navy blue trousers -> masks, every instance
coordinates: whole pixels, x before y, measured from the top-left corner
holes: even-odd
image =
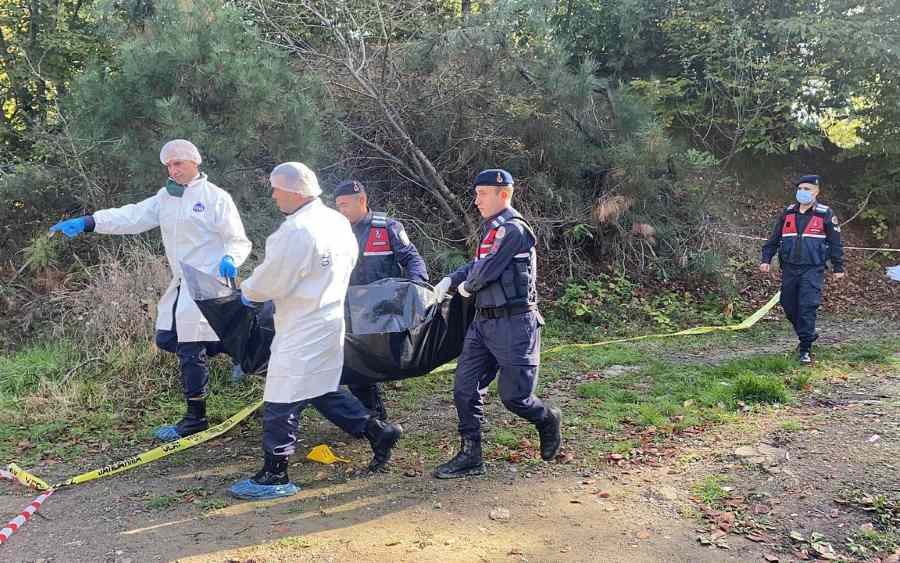
[[[825,267],[812,265],[794,265],[787,263],[782,265],[782,281],[780,302],[787,318],[792,324],[800,342],[800,352],[809,352],[813,341],[817,338],[816,331],[816,322],[817,310],[822,300],[822,292],[825,274]]]
[[[369,412],[363,404],[346,390],[341,389],[315,398],[289,403],[281,403],[265,402],[263,416],[263,445],[265,452],[279,456],[289,456],[294,454],[300,415],[309,404],[317,410],[328,420],[349,434],[355,437],[363,437],[369,416]]]
[[[350,384],[346,386],[352,394],[370,411],[374,413],[380,412],[384,408],[380,385],[376,383],[368,384]]]
[[[548,412],[547,408],[534,394],[538,379],[541,323],[539,313],[532,311],[508,317],[488,319],[477,316],[468,329],[456,371],[454,385],[454,400],[459,419],[459,433],[465,439],[480,440],[484,408],[484,399],[491,382],[497,377],[500,397],[505,407],[515,414],[535,424],[544,420]]]
[[[187,399],[203,398],[207,395],[209,379],[208,359],[224,351],[220,342],[179,342],[177,332],[173,322],[173,330],[157,330],[156,335],[156,345],[162,350],[176,354],[179,360],[184,394]]]

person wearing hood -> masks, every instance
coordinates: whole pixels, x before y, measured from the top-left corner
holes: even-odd
[[[811,346],[817,338],[816,323],[817,310],[822,300],[822,291],[825,279],[826,262],[830,260],[836,281],[844,277],[843,248],[839,223],[831,208],[818,201],[821,179],[819,175],[803,175],[795,184],[796,203],[788,205],[776,220],[770,236],[762,248],[762,257],[759,270],[764,273],[769,273],[771,260],[778,254],[782,275],[780,302],[799,339],[798,358],[801,365],[812,365]]]
[[[207,175],[199,170],[202,160],[199,150],[191,141],[177,139],[165,143],[160,152],[160,161],[167,169],[168,179],[165,185],[152,196],[137,203],[117,208],[99,210],[90,215],[64,220],[51,227],[51,233],[60,232],[69,238],[88,232],[123,235],[142,233],[159,227],[172,280],[158,303],[156,326],[156,343],[159,348],[176,354],[179,360],[183,390],[186,401],[186,413],[180,421],[156,429],[155,436],[164,441],[173,441],[207,429],[206,402],[209,381],[208,358],[222,351],[219,339],[186,290],[182,288],[182,263],[226,279],[236,278],[238,268],[248,257],[252,245],[246,235],[237,207],[228,193],[208,180]]]

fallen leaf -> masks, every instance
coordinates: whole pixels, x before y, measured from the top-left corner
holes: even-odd
[[[710,540],[715,541],[724,537],[727,536],[727,532],[720,529],[717,529],[712,532],[709,537]]]
[[[745,537],[751,541],[759,543],[760,542],[764,542],[768,540],[767,536],[763,534],[751,533]]]
[[[605,491],[599,491],[596,495],[600,498],[608,498],[610,497],[610,493],[611,492],[603,490]]]
[[[649,539],[651,534],[648,532],[644,530],[641,531],[637,533],[637,538],[643,540]]]
[[[517,548],[513,548],[508,551],[508,555],[524,555],[524,552]]]
[[[401,544],[401,541],[397,540],[393,540],[385,543],[384,545],[390,547],[395,546]]]
[[[765,560],[770,563],[777,563],[780,561],[779,559],[776,555],[772,554],[767,554],[763,556]]]
[[[804,542],[805,540],[804,536],[798,532],[796,531],[791,531],[789,535],[790,538],[795,541],[800,542]]]
[[[828,560],[832,560],[837,559],[837,555],[834,550],[833,546],[829,543],[823,542],[817,542],[812,544],[813,550],[821,557]]]
[[[760,503],[756,503],[751,506],[751,510],[752,514],[757,515],[766,514],[770,512],[772,508],[767,505]]]
[[[620,461],[624,459],[624,457],[622,454],[612,453],[608,456],[610,460],[616,461]]]

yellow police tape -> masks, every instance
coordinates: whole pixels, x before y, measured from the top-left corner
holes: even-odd
[[[57,489],[120,473],[162,458],[205,442],[228,431],[255,411],[264,402],[260,400],[243,409],[225,421],[204,431],[163,445],[143,453],[120,460],[95,470],[78,475],[51,487],[44,481],[20,468],[13,463],[9,464],[8,469],[21,483],[39,490]],[[722,331],[736,331],[749,329],[765,316],[778,303],[780,296],[779,291],[763,306],[740,323],[733,325],[696,327],[676,332],[655,334],[590,343],[560,345],[545,351],[542,355],[548,354],[569,348],[581,349],[654,338],[688,335],[696,335]],[[324,451],[320,446],[311,450],[309,459],[323,463],[333,463],[337,461],[350,461],[336,456],[330,450]]]
[[[590,343],[566,344],[557,346],[543,352],[542,356],[570,348],[581,349],[654,338],[662,338],[674,336],[696,335],[722,331],[737,331],[749,329],[769,313],[774,306],[780,301],[780,290],[764,305],[758,310],[738,324],[722,326],[712,326],[696,327],[675,332],[654,334]]]
[[[7,470],[15,477],[17,481],[26,486],[40,490],[46,490],[51,487],[46,482],[39,478],[22,469],[14,463],[11,463],[7,466]]]
[[[11,464],[8,469],[20,482],[39,490],[57,489],[116,474],[154,461],[205,442],[225,433],[247,417],[264,402],[260,400],[242,409],[225,421],[206,430],[166,444],[134,456],[128,457],[105,466],[73,477],[51,487],[44,481]]]

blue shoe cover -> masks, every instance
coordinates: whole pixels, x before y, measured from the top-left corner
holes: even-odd
[[[158,428],[154,431],[154,436],[158,439],[165,442],[169,442],[177,440],[182,438],[178,432],[175,425],[165,425]]]
[[[229,488],[229,493],[236,498],[247,500],[261,500],[272,499],[291,496],[299,492],[300,488],[292,483],[280,485],[261,485],[254,482],[250,479],[245,479],[234,484]]]

